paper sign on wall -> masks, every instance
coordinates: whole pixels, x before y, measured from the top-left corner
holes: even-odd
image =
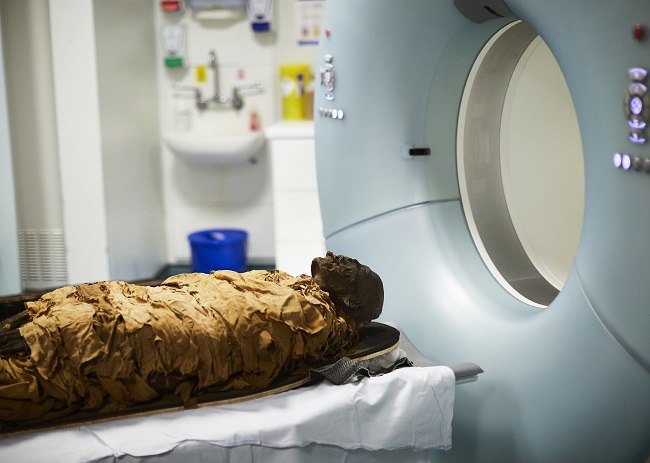
[[[295,22],[297,42],[299,46],[318,45],[318,42],[321,30],[321,23],[325,7],[325,0],[296,0],[295,5]]]

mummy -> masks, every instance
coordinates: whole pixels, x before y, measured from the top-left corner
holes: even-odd
[[[382,280],[371,270],[353,259],[329,253],[325,257],[312,260],[312,275],[291,276],[283,272],[255,270],[247,272],[217,271],[210,274],[192,273],[172,276],[157,286],[143,286],[117,281],[67,286],[50,292],[35,301],[26,303],[25,311],[0,323],[0,423],[31,423],[66,416],[79,411],[100,412],[117,411],[170,394],[176,395],[187,403],[203,391],[224,391],[240,389],[262,390],[284,375],[306,373],[310,367],[326,363],[343,355],[356,343],[359,329],[380,315],[383,302]]]

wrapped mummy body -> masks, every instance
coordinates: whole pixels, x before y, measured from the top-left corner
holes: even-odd
[[[159,286],[147,287],[116,281],[63,287],[46,294],[36,301],[27,303],[27,315],[22,316],[19,327],[4,325],[5,344],[18,335],[26,347],[23,355],[4,355],[0,360],[0,421],[19,423],[64,416],[79,410],[116,411],[172,392],[187,401],[198,391],[263,388],[285,373],[306,371],[310,367],[341,355],[355,343],[359,327],[379,315],[383,301],[383,291],[379,277],[357,261],[328,253],[327,257],[315,259],[312,266],[313,278],[306,275],[294,277],[282,272],[253,271],[244,273],[220,271],[209,274],[187,274],[170,277]],[[350,282],[330,297],[327,281],[345,281]]]

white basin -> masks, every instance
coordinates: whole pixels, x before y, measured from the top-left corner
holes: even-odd
[[[247,162],[252,158],[263,145],[265,138],[261,132],[252,132],[239,134],[208,134],[186,133],[170,133],[164,136],[167,146],[180,158],[193,163],[208,165],[216,165],[233,164]]]

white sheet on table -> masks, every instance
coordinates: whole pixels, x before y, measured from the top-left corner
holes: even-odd
[[[274,448],[303,447],[313,443],[335,446],[344,449],[411,449],[415,450],[446,449],[451,448],[451,427],[455,388],[454,374],[447,366],[421,368],[415,367],[400,369],[388,374],[337,386],[325,382],[261,399],[235,404],[204,407],[197,409],[124,419],[67,429],[47,431],[0,439],[0,461],[43,462],[71,463],[92,461],[111,456],[145,456],[163,454],[186,442],[201,442],[224,447],[256,445]]]

